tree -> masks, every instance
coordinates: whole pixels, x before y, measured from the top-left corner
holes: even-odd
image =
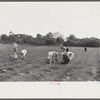
[[[13,35],[15,34],[11,31],[10,30],[9,35]]]
[[[56,40],[53,38],[47,38],[45,41],[45,45],[55,45],[56,44]]]
[[[23,38],[23,43],[32,44],[33,40],[33,37],[29,35],[26,35],[24,39]]]
[[[16,42],[17,41],[17,37],[14,35],[9,35],[9,42]]]
[[[54,34],[50,32],[48,33],[47,33],[46,37],[49,38],[54,38]]]
[[[63,37],[57,37],[56,41],[58,45],[59,44],[61,44],[65,41],[61,38]]]
[[[42,38],[42,35],[38,33],[36,37],[37,38]]]
[[[77,39],[73,34],[71,34],[68,39],[74,40],[78,40]]]
[[[6,34],[2,34],[1,39],[3,41],[8,41],[8,36]]]

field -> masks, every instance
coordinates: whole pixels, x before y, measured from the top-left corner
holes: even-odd
[[[60,47],[54,46],[22,46],[20,45],[18,49],[20,50],[23,48],[27,49],[28,52],[25,60],[20,59],[20,55],[18,55],[19,59],[15,61],[13,61],[9,60],[9,57],[12,53],[11,49],[11,45],[4,44],[0,44],[0,81],[3,82],[11,82],[18,81],[16,82],[29,81],[33,81],[31,82],[38,81],[42,81],[40,82],[47,81],[85,81],[99,81],[100,79],[100,67],[99,69],[100,63],[100,48],[87,48],[87,52],[84,52],[84,48],[80,47],[69,47],[69,50],[73,52],[75,55],[75,57],[72,61],[65,65],[60,64],[62,60],[62,56],[60,56],[59,62],[54,62],[54,64],[48,64],[46,60],[47,55],[48,51],[55,50],[61,52],[61,51]],[[2,70],[6,70],[5,72]]]

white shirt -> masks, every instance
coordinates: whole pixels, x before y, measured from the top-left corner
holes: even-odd
[[[27,53],[27,50],[23,49],[22,51],[21,49],[21,53],[23,54],[24,57]]]
[[[75,57],[73,52],[67,52],[67,54],[70,60],[74,58]]]
[[[70,60],[74,58],[75,57],[73,52],[67,51],[69,52],[62,52],[62,54],[66,54]]]
[[[51,58],[55,56],[58,55],[58,52],[54,51],[50,51],[49,53],[48,51],[48,55],[47,59],[53,59]]]

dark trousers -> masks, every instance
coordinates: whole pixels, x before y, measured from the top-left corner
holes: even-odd
[[[69,63],[70,60],[66,54],[64,54],[63,57],[63,62],[60,63],[65,64]]]

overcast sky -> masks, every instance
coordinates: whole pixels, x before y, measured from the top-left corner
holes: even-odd
[[[95,37],[100,38],[100,2],[0,2],[0,34],[7,34],[10,32],[8,31],[13,31],[15,33],[23,33],[31,35],[35,37],[37,34],[38,33],[44,35],[49,32],[56,32],[58,31],[66,37],[67,36],[69,36],[69,34],[73,34],[77,37],[79,38],[90,37]]]

